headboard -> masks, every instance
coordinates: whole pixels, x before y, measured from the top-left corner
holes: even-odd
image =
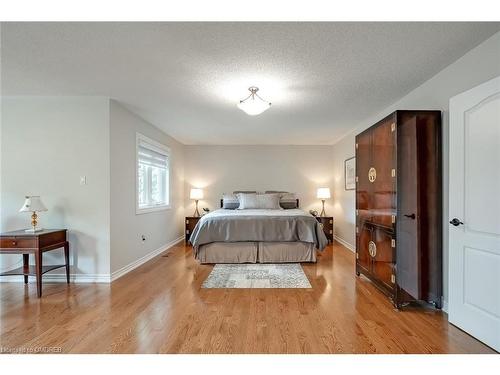
[[[223,206],[223,199],[220,199],[220,208],[224,207]],[[301,207],[299,205],[299,200],[298,198],[296,199],[297,207],[297,208]]]

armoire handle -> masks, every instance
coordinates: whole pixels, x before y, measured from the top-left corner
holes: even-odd
[[[416,217],[417,216],[413,213],[410,215],[405,215],[407,214],[403,215],[408,218],[411,218],[413,221]]]

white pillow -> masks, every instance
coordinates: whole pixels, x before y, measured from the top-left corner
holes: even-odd
[[[280,202],[280,194],[268,194],[242,193],[237,194],[239,202],[239,206],[238,209],[281,209],[279,202]]]
[[[235,209],[239,207],[239,201],[237,196],[233,194],[225,194],[224,192],[223,197],[223,207],[221,208],[228,209]]]

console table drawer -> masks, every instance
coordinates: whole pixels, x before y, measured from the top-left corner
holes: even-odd
[[[0,240],[0,248],[4,248],[8,249],[13,248],[35,248],[37,247],[36,238],[11,237],[2,237]]]

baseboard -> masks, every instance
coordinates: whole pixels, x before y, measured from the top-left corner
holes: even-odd
[[[140,258],[133,262],[111,273],[110,283],[123,276],[138,267],[172,247],[178,243],[184,240],[184,235],[178,238]]]
[[[138,267],[184,240],[184,236],[182,236],[166,244],[133,262],[110,274],[70,274],[70,281],[74,283],[110,283]],[[43,277],[43,282],[54,283],[66,283],[66,274],[45,274]],[[0,278],[0,282],[12,282],[23,283],[24,280],[23,276],[5,276]],[[34,283],[34,278],[30,276],[29,281]]]
[[[442,310],[443,311],[448,314],[448,301],[444,300],[443,299]]]
[[[354,252],[356,251],[354,246],[340,237],[336,235],[334,235],[334,239],[338,242],[340,243],[351,251]]]

